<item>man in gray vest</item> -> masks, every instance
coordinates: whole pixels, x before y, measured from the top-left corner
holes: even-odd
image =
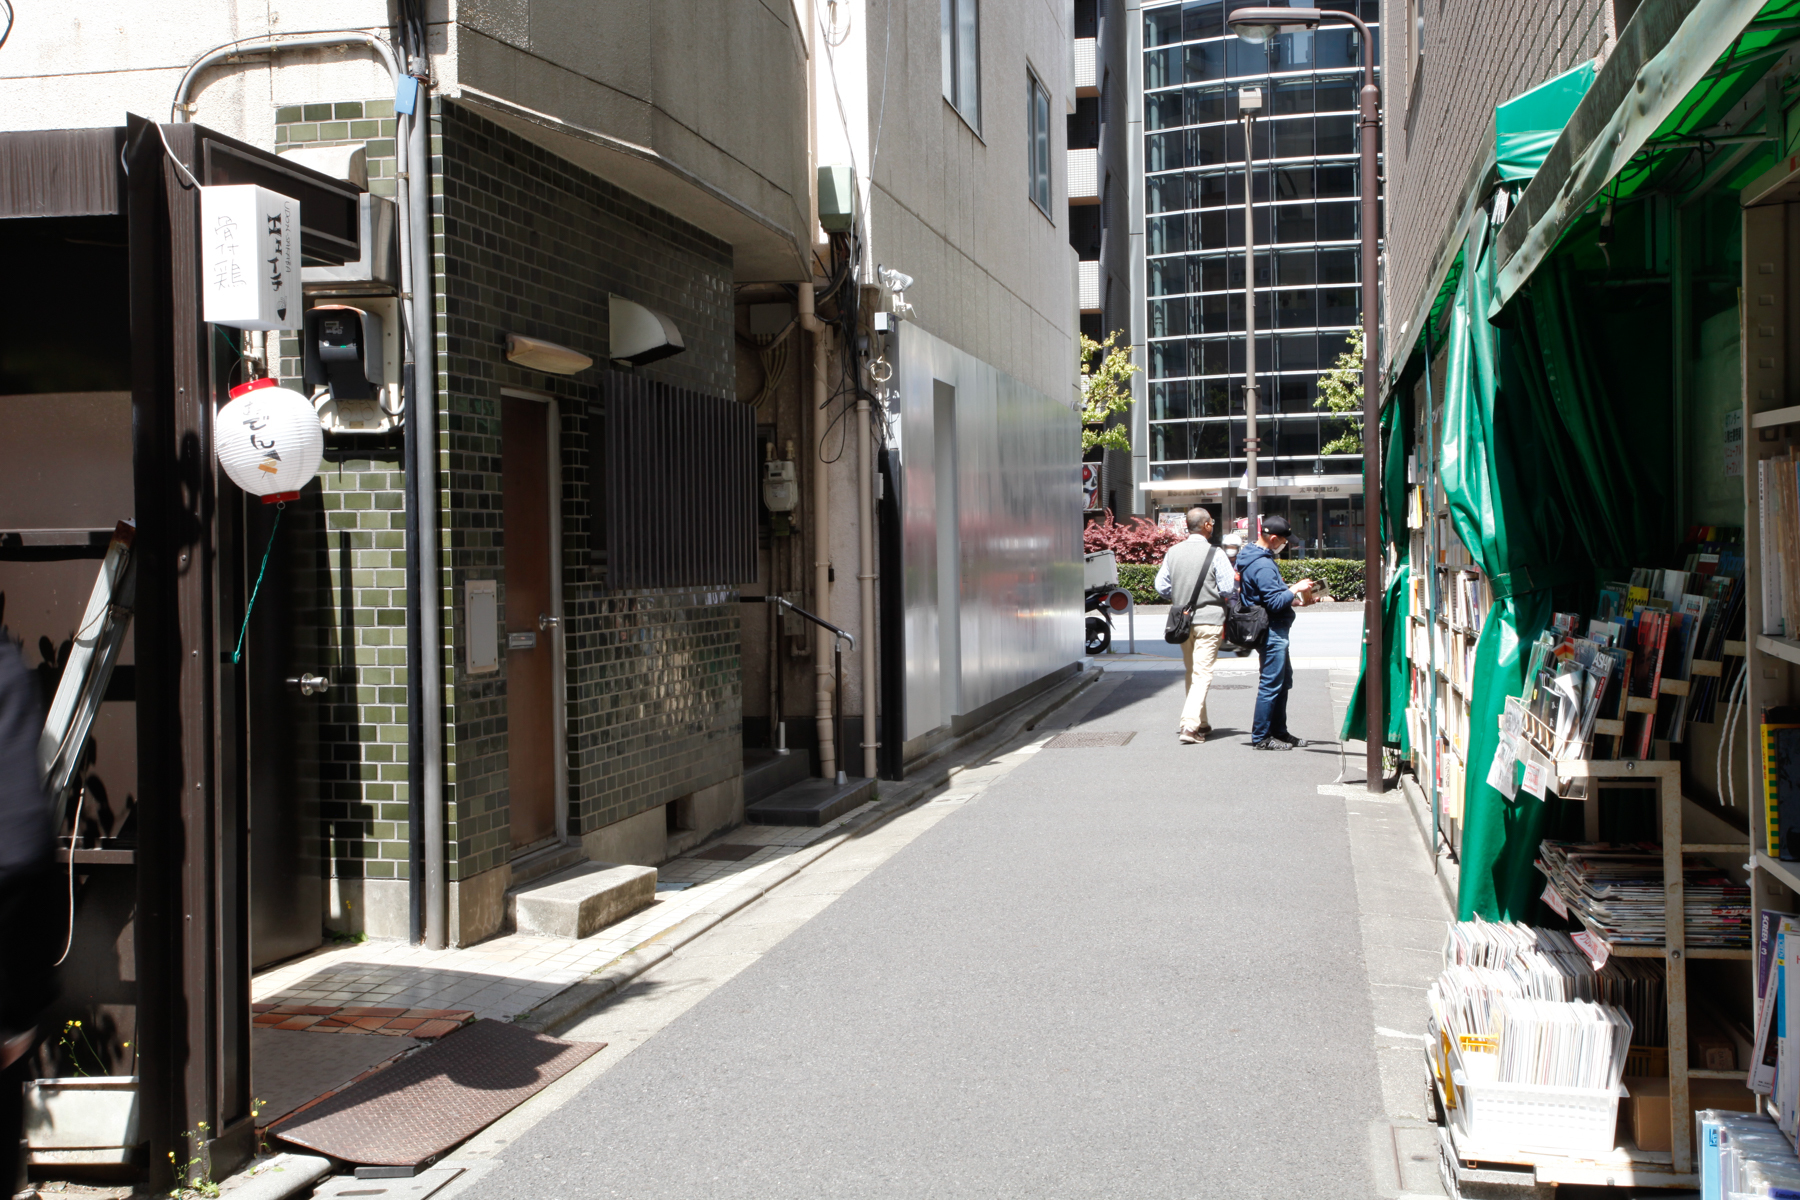
[[[1168,551],[1154,583],[1160,596],[1181,607],[1193,602],[1191,634],[1182,645],[1187,690],[1178,732],[1181,744],[1203,743],[1211,729],[1205,706],[1221,641],[1224,613],[1221,597],[1236,590],[1236,577],[1229,557],[1210,542],[1214,526],[1213,516],[1197,505],[1185,513],[1189,537]]]

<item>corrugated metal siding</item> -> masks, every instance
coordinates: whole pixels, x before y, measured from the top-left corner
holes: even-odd
[[[755,411],[740,403],[618,372],[606,372],[601,381],[602,400],[590,410],[590,546],[593,564],[609,589],[745,584],[756,578]]]

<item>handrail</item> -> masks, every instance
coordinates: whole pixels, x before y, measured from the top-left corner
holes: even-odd
[[[856,641],[854,635],[807,611],[778,595],[772,594],[763,597],[768,602],[778,604],[831,632],[839,639],[848,642],[851,650],[855,651]]]

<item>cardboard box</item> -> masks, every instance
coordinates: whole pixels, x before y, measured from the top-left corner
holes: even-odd
[[[1639,1150],[1669,1152],[1671,1148],[1669,1093],[1670,1081],[1666,1078],[1626,1076],[1623,1082],[1629,1093],[1630,1128]],[[1757,1098],[1740,1080],[1689,1079],[1690,1104],[1693,1110],[1710,1109],[1755,1112]]]

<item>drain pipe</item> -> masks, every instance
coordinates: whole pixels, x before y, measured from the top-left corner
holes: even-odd
[[[815,289],[812,282],[799,284],[799,323],[813,339],[813,394],[810,423],[813,447],[814,607],[816,614],[826,622],[832,619],[830,598],[829,491],[828,465],[823,458],[827,395],[827,327],[814,313]],[[836,755],[833,713],[832,636],[826,629],[815,627],[815,704],[820,775],[833,780],[840,773]]]
[[[860,619],[861,646],[862,738],[863,777],[876,779],[877,742],[876,737],[876,711],[875,566],[873,518],[873,460],[870,433],[870,407],[867,392],[859,389],[856,411],[856,435],[859,447],[858,456],[859,495],[858,499]]]
[[[409,193],[414,254],[411,335],[413,344],[417,457],[412,465],[419,477],[419,556],[421,584],[420,660],[416,665],[423,704],[422,739],[425,858],[426,945],[431,949],[444,949],[448,943],[448,914],[446,873],[442,633],[444,612],[440,557],[438,449],[436,401],[437,363],[434,322],[435,292],[431,204],[430,100],[424,80],[420,80],[410,132],[410,156],[417,178]]]

